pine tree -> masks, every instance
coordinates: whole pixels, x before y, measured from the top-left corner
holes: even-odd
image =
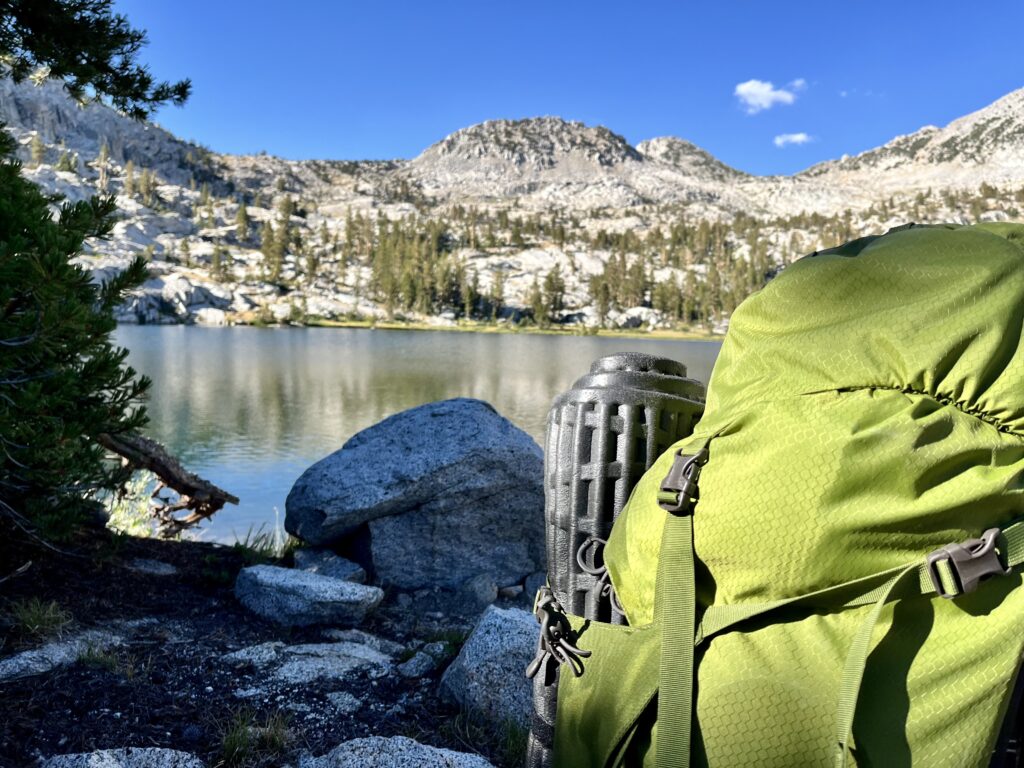
[[[222,282],[228,278],[228,263],[230,256],[226,249],[221,245],[215,246],[211,255],[210,272],[215,281]]]
[[[70,157],[66,149],[62,150],[55,168],[56,171],[63,172],[73,172],[74,170]]]
[[[491,321],[495,322],[500,312],[504,305],[504,299],[506,275],[504,270],[499,268],[495,271],[488,299],[490,309]]]
[[[116,325],[113,312],[127,290],[143,282],[146,269],[142,258],[104,284],[94,283],[85,269],[72,263],[87,237],[103,237],[111,232],[116,205],[110,198],[64,203],[57,218],[50,215],[50,206],[60,202],[60,197],[45,195],[20,175],[20,164],[12,158],[16,142],[0,131],[0,244],[18,243],[17,248],[0,247],[0,340],[0,443],[0,516],[57,536],[74,525],[93,490],[117,487],[128,475],[119,465],[107,463],[96,437],[103,433],[118,434],[139,429],[147,420],[139,400],[150,384],[123,365],[127,352],[114,347],[110,335]]]
[[[133,160],[128,160],[124,167],[124,171],[123,194],[128,197],[133,197],[135,193],[135,166]]]
[[[261,250],[263,257],[263,269],[266,279],[273,283],[279,281],[283,264],[283,253],[280,240],[269,221],[263,224],[260,234]]]
[[[545,277],[543,288],[544,300],[546,308],[546,318],[553,319],[562,311],[564,303],[565,282],[561,275],[561,270],[559,265],[555,264]]]
[[[30,145],[30,152],[31,162],[34,167],[38,167],[43,161],[45,157],[45,147],[38,133],[34,133]]]
[[[236,215],[236,231],[239,241],[243,242],[249,239],[249,233],[250,223],[244,199],[240,201]]]
[[[548,308],[547,302],[536,275],[535,274],[528,296],[528,300],[534,321],[539,328],[547,328],[549,323]]]
[[[187,267],[192,267],[191,250],[187,239],[182,241],[181,248],[181,253],[184,265]]]
[[[153,205],[154,200],[154,195],[153,191],[154,183],[152,172],[149,168],[142,170],[139,180],[139,193],[142,204],[148,207]]]
[[[21,176],[20,164],[12,159],[16,142],[0,130],[0,308],[0,516],[21,530],[37,529],[54,536],[73,527],[96,492],[121,488],[132,470],[108,461],[99,436],[135,432],[147,422],[141,399],[149,383],[124,364],[128,352],[114,346],[111,335],[116,326],[114,311],[127,291],[143,282],[147,270],[141,258],[101,285],[73,261],[81,252],[86,238],[109,235],[117,203],[109,197],[62,204],[56,217],[50,214],[61,198],[44,194]],[[104,0],[35,0],[4,3],[0,33],[0,59],[15,83],[40,70],[61,81],[73,97],[107,101],[133,118],[142,119],[163,102],[183,103],[189,92],[189,82],[157,82],[135,58],[145,42],[145,34],[135,29]],[[44,158],[33,151],[35,163]]]
[[[96,163],[98,174],[97,188],[101,191],[105,192],[108,187],[108,178],[107,174],[109,162],[109,150],[105,138],[101,143]]]

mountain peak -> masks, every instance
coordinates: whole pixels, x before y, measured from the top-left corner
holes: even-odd
[[[568,121],[558,117],[545,116],[513,120],[503,119],[487,121],[456,131],[424,151],[414,162],[445,158],[476,162],[486,159],[504,162],[519,167],[552,168],[569,158],[606,167],[628,162],[642,161],[642,156],[621,136],[602,126],[588,126],[578,121]]]
[[[637,150],[646,158],[660,161],[692,175],[719,180],[734,180],[749,176],[721,162],[707,151],[688,141],[677,137],[665,136],[642,141],[637,146]]]

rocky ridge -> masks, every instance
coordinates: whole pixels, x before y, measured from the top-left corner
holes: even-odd
[[[716,269],[765,259],[777,268],[800,255],[848,237],[914,221],[1001,219],[1017,217],[1024,174],[1024,89],[940,128],[930,126],[858,155],[822,163],[792,176],[757,177],[730,168],[683,138],[661,137],[632,145],[611,130],[553,117],[490,121],[454,132],[409,161],[293,161],[266,155],[232,156],[183,141],[156,125],[132,122],[102,105],[76,106],[54,81],[37,86],[0,80],[0,118],[18,141],[26,174],[46,189],[75,200],[102,190],[116,195],[121,218],[110,241],[95,244],[83,262],[100,280],[140,253],[151,260],[151,280],[121,312],[121,321],[155,323],[301,322],[308,318],[380,320],[392,316],[440,325],[454,324],[464,313],[454,300],[428,309],[395,310],[380,290],[375,241],[350,237],[354,220],[406,222],[441,228],[448,259],[474,275],[479,296],[500,288],[500,312],[479,303],[473,312],[512,322],[530,314],[531,292],[557,265],[566,288],[553,320],[590,326],[652,327],[673,322],[653,296],[657,283],[702,284],[710,270],[699,237],[667,262],[659,249],[668,232],[720,227]],[[592,285],[617,253],[644,264],[650,278],[645,296],[597,310]],[[284,197],[295,202],[286,224],[293,234],[283,252],[280,273],[269,279],[261,229],[283,223],[277,212]],[[251,223],[244,233],[235,221],[243,200]],[[728,316],[732,298],[707,315],[716,321]]]

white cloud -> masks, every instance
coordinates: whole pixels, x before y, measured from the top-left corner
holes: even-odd
[[[740,101],[748,114],[753,114],[770,108],[776,104],[791,104],[797,99],[794,91],[803,90],[806,86],[806,81],[801,78],[791,82],[788,87],[791,89],[777,88],[771,82],[752,79],[739,84],[735,87],[734,94]]]
[[[801,145],[813,141],[813,138],[803,131],[796,133],[788,133],[775,136],[773,141],[776,147],[782,148],[788,145]]]

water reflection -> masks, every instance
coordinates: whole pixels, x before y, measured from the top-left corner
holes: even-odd
[[[283,516],[285,496],[296,478],[313,462],[337,449],[350,435],[402,409],[438,399],[461,396],[483,398],[541,442],[545,416],[553,396],[569,387],[596,357],[621,351],[643,351],[683,360],[692,376],[706,382],[719,348],[718,343],[584,337],[325,329],[283,329],[123,326],[117,330],[117,342],[130,349],[129,363],[155,380],[150,400],[150,435],[168,445],[192,469],[239,496],[242,505],[221,511],[204,536],[224,541],[262,524],[273,526],[275,506]]]

